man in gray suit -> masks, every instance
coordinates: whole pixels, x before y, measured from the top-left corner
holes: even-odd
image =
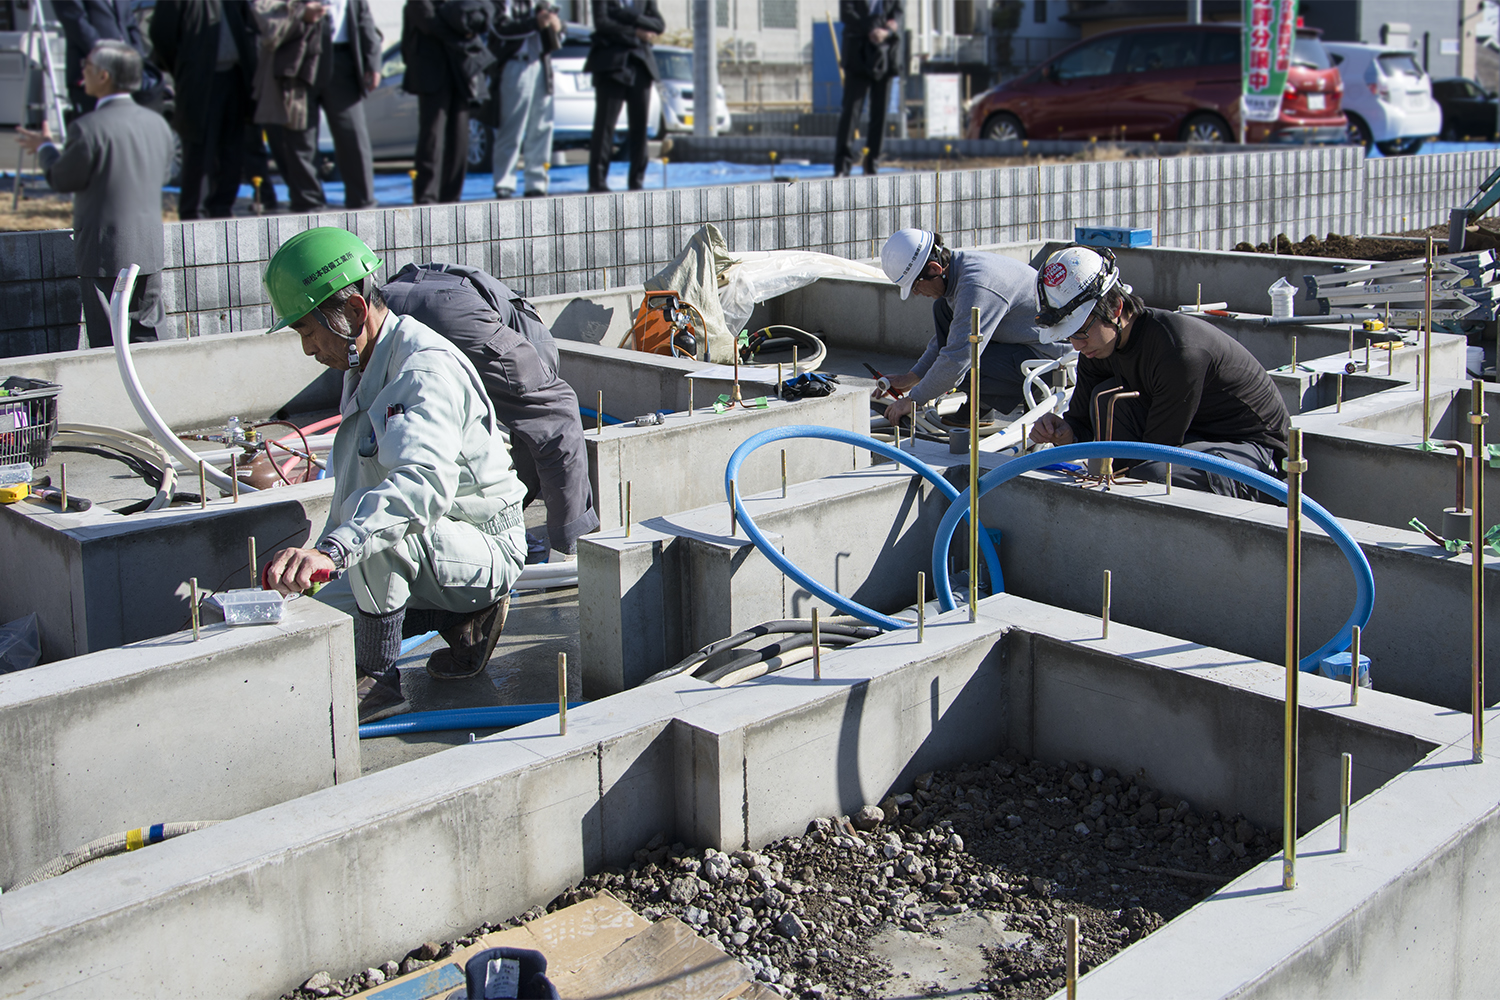
[[[164,318],[160,274],[165,260],[160,191],[167,179],[174,144],[171,130],[160,114],[135,104],[130,94],[142,85],[142,59],[128,43],[110,40],[97,43],[82,65],[85,90],[97,100],[95,110],[74,120],[65,147],[59,151],[45,122],[39,131],[17,128],[20,144],[35,154],[53,190],[74,194],[73,235],[90,347],[107,347],[113,343],[106,302],[119,270],[133,263],[142,269],[129,305],[131,324],[129,341],[154,341]]]

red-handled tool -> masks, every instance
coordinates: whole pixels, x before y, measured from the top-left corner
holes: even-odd
[[[867,363],[863,363],[866,368],[876,380],[877,395],[888,395],[893,398],[902,398],[903,392],[893,388],[889,379]]]
[[[311,592],[315,592],[317,588],[333,579],[333,574],[327,570],[316,570],[311,578],[313,586]],[[273,589],[269,582],[269,562],[261,573],[261,589]]]

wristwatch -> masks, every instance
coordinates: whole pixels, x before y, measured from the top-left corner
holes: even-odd
[[[334,565],[332,579],[338,579],[346,571],[349,554],[343,545],[333,538],[329,537],[324,539],[316,546],[316,550],[328,556]]]

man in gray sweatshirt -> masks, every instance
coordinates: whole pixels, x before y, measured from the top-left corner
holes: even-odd
[[[882,251],[882,266],[888,277],[900,287],[903,300],[913,292],[935,300],[933,309],[935,332],[922,356],[909,372],[889,378],[892,389],[906,394],[888,405],[886,415],[894,424],[916,408],[957,387],[967,388],[971,357],[970,334],[976,331],[980,337],[980,403],[1004,416],[1023,402],[1021,363],[1033,359],[1055,359],[1070,352],[1067,343],[1042,344],[1037,327],[1036,271],[1025,263],[990,252],[954,251],[944,246],[939,234],[919,229],[903,229],[892,235]],[[968,423],[967,404],[954,419],[963,425]],[[973,309],[979,309],[978,330],[973,330]]]

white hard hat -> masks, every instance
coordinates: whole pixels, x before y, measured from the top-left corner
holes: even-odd
[[[1070,246],[1053,253],[1038,273],[1037,282],[1038,312],[1037,323],[1042,343],[1056,343],[1065,340],[1084,326],[1099,299],[1119,284],[1119,272],[1113,255],[1107,248],[1101,251],[1081,246]]]
[[[915,228],[908,228],[897,231],[885,242],[881,255],[882,268],[889,279],[900,287],[901,297],[904,301],[909,297],[913,283],[921,275],[935,242],[935,233]]]

